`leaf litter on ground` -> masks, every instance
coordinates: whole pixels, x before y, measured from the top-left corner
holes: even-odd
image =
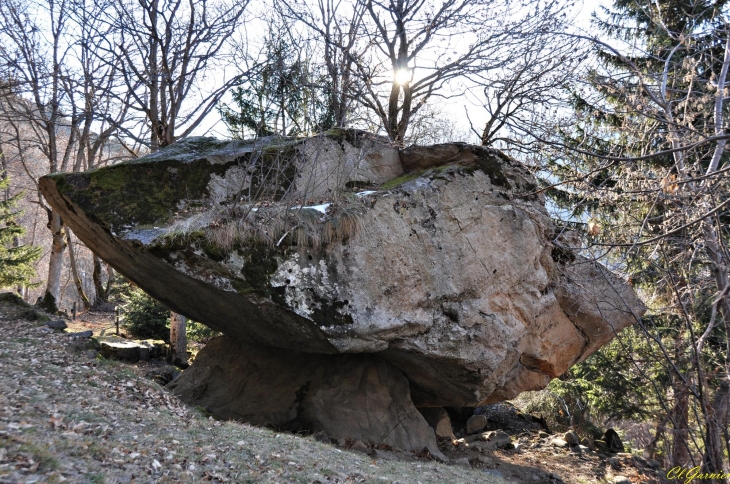
[[[91,357],[84,343],[30,321],[0,315],[0,484],[45,482],[92,483],[202,482],[261,483],[497,483],[508,482],[485,472],[423,460],[409,462],[376,460],[367,455],[340,449],[317,441],[310,437],[282,433],[237,422],[215,420],[203,411],[189,407],[145,375],[144,364],[132,365]]]

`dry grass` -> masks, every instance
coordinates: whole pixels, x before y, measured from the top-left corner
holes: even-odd
[[[259,203],[255,205],[242,205],[234,207],[216,206],[175,221],[166,229],[166,235],[173,240],[184,240],[192,235],[202,232],[208,241],[214,246],[224,251],[228,251],[238,246],[252,244],[261,244],[271,247],[293,245],[309,247],[316,249],[354,237],[361,229],[361,217],[366,211],[365,203],[353,196],[344,198],[339,202],[327,202],[326,214],[310,206],[273,203]]]
[[[142,365],[129,365],[88,357],[84,343],[71,340],[66,334],[49,332],[35,323],[0,316],[0,483],[63,482],[77,483],[100,482],[114,483],[181,482],[361,483],[382,482],[418,483],[494,483],[505,482],[482,471],[418,460],[411,462],[375,461],[371,457],[320,443],[311,438],[279,433],[241,423],[216,421],[178,401],[175,397],[144,376],[151,369]]]
[[[239,165],[228,171],[225,177],[215,177],[210,199],[192,200],[178,210],[176,219],[166,230],[168,238],[181,240],[202,233],[212,245],[226,252],[239,245],[262,244],[270,247],[292,245],[317,248],[345,240],[357,234],[360,229],[360,219],[367,209],[368,203],[344,186],[348,173],[332,168],[318,150],[307,154],[306,162],[298,144],[291,142],[280,145],[271,145],[240,161]],[[327,204],[326,214],[311,207]],[[322,193],[326,193],[326,199],[321,199]]]

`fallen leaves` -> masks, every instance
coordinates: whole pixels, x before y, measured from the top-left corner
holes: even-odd
[[[149,363],[130,365],[88,357],[85,348],[71,345],[72,341],[62,333],[47,332],[29,322],[4,319],[0,316],[0,482],[90,482],[92,475],[113,482],[284,482],[354,483],[377,480],[404,482],[476,482],[474,473],[458,468],[443,467],[437,474],[429,467],[418,468],[406,462],[378,462],[379,467],[371,468],[365,456],[345,452],[309,439],[233,422],[221,422],[188,407],[156,383],[144,377],[153,367]]]

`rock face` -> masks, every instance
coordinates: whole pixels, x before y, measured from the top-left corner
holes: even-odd
[[[225,142],[196,138],[182,141],[145,158],[86,173],[46,176],[40,182],[45,197],[81,239],[115,268],[173,310],[225,333],[230,342],[287,354],[294,349],[302,374],[291,381],[309,381],[307,361],[319,361],[323,354],[358,354],[370,363],[347,370],[365,375],[401,372],[409,382],[410,398],[417,406],[476,406],[512,397],[526,390],[539,389],[610,340],[619,330],[632,323],[644,309],[632,289],[600,265],[588,261],[555,239],[555,231],[531,175],[518,163],[493,150],[461,144],[409,148],[400,152],[375,136],[342,130],[306,140],[265,139],[258,142]],[[213,404],[233,388],[225,384],[225,368],[240,360],[245,375],[254,375],[255,363],[239,352],[206,350],[200,358],[221,371],[205,377],[198,361],[179,379],[178,390],[189,399],[201,379],[216,380],[205,387],[210,405],[222,414],[234,416],[236,404]],[[241,410],[248,420],[270,419],[263,414]],[[312,399],[300,415],[316,413]],[[324,388],[328,377],[318,374],[315,380]],[[375,430],[362,441],[378,442]],[[397,411],[410,415],[407,404]],[[291,394],[281,405],[291,405]]]
[[[408,381],[400,371],[385,361],[362,355],[319,355],[238,342],[226,336],[213,339],[199,354],[193,366],[169,386],[185,401],[205,408],[212,413],[223,418],[241,420],[296,432],[304,430],[314,432],[323,431],[331,440],[344,438],[388,445],[405,450],[421,451],[426,447],[433,454],[439,454],[434,433],[410,400]]]

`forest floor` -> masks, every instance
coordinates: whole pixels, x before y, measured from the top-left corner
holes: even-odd
[[[620,474],[633,483],[659,483],[665,471],[647,468],[629,454],[610,457],[593,453],[575,454],[550,446],[536,445],[537,433],[518,428],[506,429],[524,450],[499,450],[477,457],[462,446],[442,441],[444,452],[454,462],[461,457],[462,466],[385,451],[373,456],[317,441],[311,437],[278,432],[241,423],[214,420],[202,410],[189,407],[155,381],[167,368],[164,362],[124,363],[102,359],[89,345],[89,340],[70,337],[68,333],[85,330],[113,332],[113,314],[84,313],[63,332],[51,331],[40,322],[27,320],[22,310],[0,301],[0,484],[46,482],[97,483],[197,482],[356,483],[394,482],[403,483],[611,483]],[[466,456],[473,465],[463,465]]]

